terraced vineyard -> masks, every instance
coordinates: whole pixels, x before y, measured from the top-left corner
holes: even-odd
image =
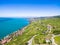
[[[30,23],[25,29],[24,33],[21,35],[16,36],[9,42],[4,45],[27,45],[28,40],[29,40],[35,35],[37,35],[34,39],[33,43],[35,43],[32,45],[37,44],[47,44],[45,40],[46,40],[47,37],[49,40],[50,40],[52,36],[51,34],[60,34],[60,18],[47,18],[40,20],[40,19],[36,21]],[[52,27],[52,31],[50,32],[51,33],[47,32],[47,26],[49,23]],[[53,42],[49,41],[51,42],[47,43],[53,45],[51,43]],[[55,41],[60,42],[58,40]],[[58,44],[60,45],[60,43]],[[51,35],[48,35],[49,34]]]

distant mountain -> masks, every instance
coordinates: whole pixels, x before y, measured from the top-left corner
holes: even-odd
[[[60,18],[60,15],[56,16],[52,16],[55,18]]]

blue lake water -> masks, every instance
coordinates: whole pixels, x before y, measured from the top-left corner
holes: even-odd
[[[25,18],[0,18],[0,39],[1,39],[9,34],[13,33],[13,32],[17,31],[17,30],[22,28],[29,24],[29,20]]]

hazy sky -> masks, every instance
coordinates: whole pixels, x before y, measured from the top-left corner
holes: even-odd
[[[48,16],[60,15],[60,1],[58,0],[0,0],[0,17],[35,17]]]

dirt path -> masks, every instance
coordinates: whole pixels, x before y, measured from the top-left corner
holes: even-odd
[[[57,45],[55,42],[54,37],[56,37],[53,33],[52,35],[52,39],[51,37],[52,43],[52,45]]]
[[[28,45],[32,45],[32,42],[35,36],[36,36],[38,35],[34,35],[28,42]]]

